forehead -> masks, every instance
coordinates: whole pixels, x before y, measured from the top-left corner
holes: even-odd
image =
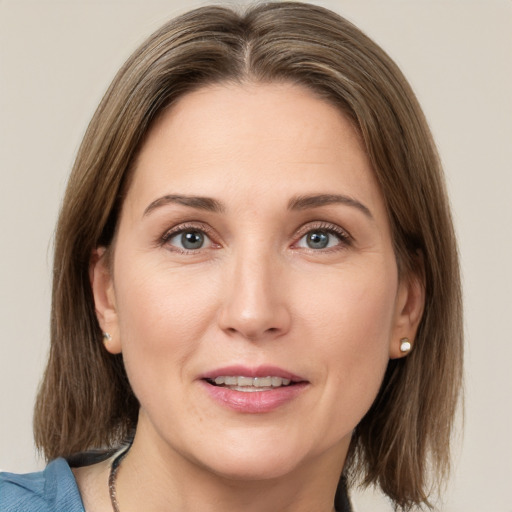
[[[207,196],[230,200],[245,190],[252,198],[267,199],[278,197],[287,202],[291,194],[326,193],[337,187],[339,193],[362,195],[366,201],[381,207],[382,198],[359,134],[350,121],[333,105],[321,99],[304,87],[286,84],[247,84],[243,85],[223,84],[204,87],[184,96],[158,119],[150,131],[137,159],[134,176],[126,200],[139,210],[163,193],[181,193]]]

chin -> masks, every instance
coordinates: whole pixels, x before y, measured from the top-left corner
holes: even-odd
[[[240,454],[236,454],[236,456],[226,458],[220,463],[217,461],[209,467],[210,471],[225,479],[245,481],[257,481],[278,479],[290,474],[297,470],[301,463],[296,458],[292,459],[284,455],[269,458],[264,454],[255,454],[251,456]]]
[[[241,437],[232,436],[225,438],[214,447],[211,445],[195,453],[201,453],[201,464],[212,472],[226,479],[235,480],[256,481],[278,479],[291,474],[310,464],[317,456],[329,449],[338,452],[334,447],[319,446],[307,448],[308,444],[306,440],[293,439],[293,434],[273,436],[265,435],[258,436],[254,431],[251,435]]]

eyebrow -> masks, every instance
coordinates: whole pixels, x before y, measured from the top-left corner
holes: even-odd
[[[316,208],[333,204],[340,204],[355,207],[371,219],[373,219],[370,209],[362,203],[355,199],[348,196],[335,194],[316,194],[314,195],[303,195],[292,198],[289,202],[288,209],[293,210],[303,210],[311,208]]]
[[[341,204],[357,208],[368,217],[373,219],[370,209],[357,200],[348,196],[336,194],[316,194],[312,195],[302,195],[294,197],[288,202],[288,210],[303,210],[320,207],[333,204]],[[150,214],[155,209],[168,204],[180,204],[189,207],[217,213],[222,213],[226,210],[224,206],[220,201],[207,197],[170,194],[161,197],[152,202],[144,211],[143,216]]]
[[[159,207],[169,204],[178,204],[193,208],[212,212],[221,213],[225,210],[224,206],[218,201],[214,199],[206,197],[183,195],[178,195],[170,194],[161,197],[152,202],[144,211],[143,216],[146,216]]]

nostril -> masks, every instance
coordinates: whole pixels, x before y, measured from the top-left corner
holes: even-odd
[[[290,322],[290,316],[286,307],[282,304],[268,304],[267,301],[247,301],[240,300],[236,301],[228,301],[219,312],[218,322],[219,326],[228,336],[233,337],[241,336],[251,341],[256,341],[262,339],[275,338],[288,331]]]

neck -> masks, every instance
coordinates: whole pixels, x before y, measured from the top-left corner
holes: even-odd
[[[148,441],[142,431],[138,431],[132,447],[122,462],[117,476],[116,489],[120,512],[134,512],[140,510],[151,512],[162,512],[171,510],[213,512],[262,512],[305,512],[313,510],[320,512],[332,512],[335,492],[342,467],[339,449],[330,456],[323,454],[287,474],[268,478],[235,478],[216,474],[196,461],[191,461],[168,446]],[[333,472],[333,464],[337,468]]]

